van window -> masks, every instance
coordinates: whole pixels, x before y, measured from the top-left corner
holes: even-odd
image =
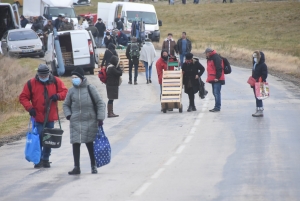
[[[59,15],[64,15],[65,17],[72,18],[76,18],[76,16],[73,8],[61,7],[49,7],[49,17],[57,17]]]
[[[17,32],[12,32],[8,35],[8,39],[9,41],[13,41],[26,40],[37,39],[38,37],[36,33],[32,31],[19,31]]]
[[[149,12],[133,11],[127,11],[127,16],[128,22],[132,23],[132,21],[139,21],[142,17],[142,19],[145,23],[146,24],[157,24],[157,18],[155,13],[153,12]]]

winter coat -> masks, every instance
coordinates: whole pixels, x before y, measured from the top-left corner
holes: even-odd
[[[113,65],[109,65],[106,72],[107,74],[107,80],[106,84],[107,96],[109,100],[119,99],[118,98],[119,84],[120,80],[120,76],[122,76],[122,71],[119,66],[120,65],[116,65],[119,67],[117,67]]]
[[[104,56],[102,60],[101,66],[104,66],[104,62],[105,64],[106,68],[109,64],[111,57],[114,55],[118,57],[118,55],[113,44],[109,44],[108,48],[105,52]]]
[[[207,78],[206,82],[213,83],[215,83],[214,79],[218,79],[217,83],[218,82],[220,82],[223,86],[225,83],[224,68],[224,64],[222,59],[221,59],[220,55],[217,54],[215,50],[214,51],[210,53],[210,55],[207,59]]]
[[[179,54],[182,54],[182,38],[180,38],[177,42],[177,47]],[[192,49],[192,45],[190,40],[186,38],[187,42],[186,53],[190,53]]]
[[[120,30],[124,30],[124,25],[122,21],[120,19],[117,23],[117,29]]]
[[[134,58],[136,57],[132,58],[131,57],[130,53],[131,45],[130,43],[127,47],[126,52],[126,56],[130,63],[133,62],[133,64],[138,65],[139,63],[139,58]],[[139,52],[141,50],[140,46],[139,48]],[[137,43],[136,43],[137,45],[139,44]]]
[[[106,27],[104,23],[102,22],[97,22],[95,25],[95,26],[98,30],[99,35],[97,36],[101,37],[105,36],[104,35],[105,30],[106,32]]]
[[[157,72],[159,84],[161,85],[162,84],[163,70],[166,70],[164,71],[168,70],[168,66],[167,61],[164,60],[162,56],[163,54],[163,50],[161,53],[161,57],[157,60],[156,65]],[[176,59],[174,58],[170,58],[169,61],[176,61]],[[169,70],[174,70],[174,67],[169,67]]]
[[[120,45],[127,46],[128,44],[128,39],[127,35],[121,32],[119,37],[118,35],[117,37],[117,41],[118,45]]]
[[[35,31],[42,30],[43,28],[43,22],[40,18],[36,20],[32,25],[32,29]]]
[[[85,29],[88,31],[92,31],[91,32],[93,36],[94,37],[98,37],[99,33],[97,28],[93,25],[89,25],[89,27]]]
[[[263,52],[256,51],[254,52],[258,55],[257,62],[258,60],[258,64],[254,65],[256,64],[255,63],[253,58],[253,66],[256,65],[254,66],[252,70],[252,77],[258,82],[260,77],[261,77],[263,82],[267,82],[266,81],[268,74],[268,69],[266,64],[265,63],[265,56]]]
[[[56,20],[55,18],[54,25],[54,26],[56,29],[58,31],[62,23],[62,21],[57,18]]]
[[[89,84],[86,77],[79,86],[74,86],[69,89],[67,96],[63,104],[63,108],[65,117],[71,116],[70,119],[70,140],[71,144],[78,143],[84,143],[93,142],[95,138],[96,134],[98,130],[98,121],[105,119],[105,109],[106,105],[100,96],[95,86]],[[96,110],[95,110],[91,96],[93,97],[96,106]],[[90,93],[92,94],[89,94],[87,86],[89,85]]]
[[[156,56],[156,51],[152,43],[150,42],[145,42],[145,43],[141,49],[140,54],[139,60],[144,61],[148,63],[148,66],[150,66],[153,62],[155,58],[157,55]]]
[[[30,22],[22,15],[20,16],[24,19],[20,21],[21,23],[21,27],[23,28],[27,27],[25,26]]]
[[[170,39],[170,41],[167,37],[163,42],[162,49],[164,49],[168,51],[168,55],[169,54],[173,56],[175,55],[175,52],[178,53],[178,50],[176,42],[174,39]]]
[[[74,27],[71,23],[67,22],[66,24],[66,22],[62,24],[60,28],[60,31],[63,31],[74,30]]]
[[[110,36],[110,38],[109,40],[107,36],[104,38],[104,42],[106,46],[107,49],[110,43],[114,43],[112,44],[116,45],[116,42],[114,37]]]
[[[200,78],[201,77],[205,70],[205,69],[198,60],[192,60],[194,61],[190,63],[184,62],[182,66],[183,76],[183,83],[185,91],[185,93],[188,93],[189,90],[188,89],[192,87],[194,89],[194,93],[197,93],[199,89],[199,80],[195,78],[197,74]]]
[[[52,24],[50,25],[48,24],[44,26],[43,31],[44,32],[48,32],[50,29],[50,33],[53,32],[53,25]]]
[[[64,84],[58,77],[54,77],[53,75],[50,75],[48,81],[44,83],[40,81],[39,80],[37,75],[35,78],[30,79],[31,87],[31,94],[28,87],[28,83],[25,84],[23,90],[20,95],[19,98],[20,103],[24,106],[24,108],[28,111],[33,108],[34,108],[36,112],[36,116],[35,118],[36,122],[39,122],[43,124],[46,113],[46,109],[49,99],[52,95],[57,94],[59,99],[60,100],[64,100],[68,91]],[[58,120],[57,112],[56,108],[57,106],[55,102],[52,102],[49,115],[48,122],[52,122],[53,121]],[[56,85],[55,83],[56,80]]]

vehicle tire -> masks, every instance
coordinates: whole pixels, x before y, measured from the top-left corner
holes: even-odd
[[[54,76],[58,76],[56,68],[56,62],[54,61],[51,62],[51,67],[52,73]]]
[[[182,103],[181,106],[179,109],[179,113],[182,113],[183,109]]]
[[[45,55],[45,53],[42,53],[38,56],[41,58],[43,58]]]
[[[163,110],[163,113],[166,113],[167,111],[167,109],[165,107]]]
[[[93,75],[95,74],[94,69],[95,68],[93,68],[89,70],[90,74]]]

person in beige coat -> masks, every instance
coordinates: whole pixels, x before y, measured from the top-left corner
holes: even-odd
[[[150,39],[146,39],[145,42],[145,43],[141,49],[140,53],[140,57],[139,58],[143,63],[145,68],[146,76],[146,82],[147,84],[152,83],[151,79],[152,69],[152,65],[155,58],[157,56],[156,51]]]

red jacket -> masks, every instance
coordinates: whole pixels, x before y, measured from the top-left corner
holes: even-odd
[[[206,82],[210,82],[210,83],[214,82],[214,79],[218,79],[219,81],[217,82],[225,83],[224,69],[224,65],[223,61],[219,55],[217,54],[215,50],[210,54],[210,55],[208,59],[207,60],[207,78]]]
[[[166,70],[164,71],[168,70],[167,66],[167,62],[165,62],[161,57],[157,60],[156,65],[157,72],[159,83],[159,84],[163,84],[162,83],[163,70]],[[174,70],[174,66],[170,66],[169,69],[170,70]],[[176,60],[172,58],[171,57],[169,61],[176,61]]]
[[[37,77],[30,80],[31,86],[31,94],[28,85],[27,81],[19,97],[19,101],[28,112],[31,108],[34,108],[36,112],[36,116],[35,118],[36,122],[39,122],[43,124],[46,113],[46,101],[45,92],[47,92],[47,96],[48,101],[49,99],[52,95],[57,94],[59,98],[59,100],[64,100],[66,96],[68,90],[65,86],[63,82],[57,77],[50,75],[49,80],[45,84],[39,81]],[[49,115],[48,122],[58,120],[57,112],[56,107],[57,107],[55,102],[52,102]],[[57,87],[57,89],[54,80],[55,79],[56,79]]]

